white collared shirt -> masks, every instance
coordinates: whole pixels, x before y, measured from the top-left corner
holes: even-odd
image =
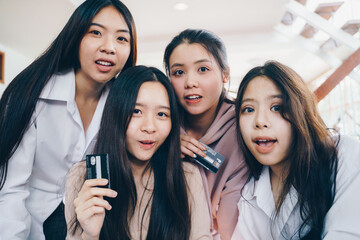
[[[19,146],[9,161],[7,178],[4,186],[0,193],[0,239],[34,239],[39,240],[44,239],[43,230],[43,223],[55,209],[63,199],[65,179],[68,170],[76,163],[82,159],[89,146],[93,146],[100,124],[103,110],[109,90],[108,85],[104,89],[91,122],[85,134],[80,115],[75,100],[75,75],[73,70],[65,73],[54,75],[49,81],[42,92],[33,114],[31,122],[24,135]]]
[[[292,187],[289,193],[284,201],[279,214],[275,218],[275,204],[270,181],[269,167],[264,167],[260,177],[258,181],[250,180],[245,186],[242,192],[242,196],[238,204],[239,213],[238,222],[231,240],[242,240],[299,239],[298,230],[303,221],[301,220],[296,190]],[[329,210],[325,218],[325,224],[322,239],[331,240],[351,240],[360,239],[360,142],[346,136],[342,136],[338,148],[339,161],[336,188],[336,193],[333,205]],[[310,230],[307,225],[301,234],[304,235]]]

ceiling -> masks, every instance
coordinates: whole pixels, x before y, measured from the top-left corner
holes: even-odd
[[[184,11],[175,10],[174,5],[180,0],[123,0],[133,14],[137,28],[139,49],[138,63],[156,66],[162,69],[162,58],[164,49],[173,36],[187,28],[204,28],[213,31],[223,39],[227,47],[232,79],[232,84],[231,88],[235,91],[242,76],[254,65],[261,64],[266,60],[275,59],[291,66],[303,76],[306,80],[310,80],[327,70],[329,65],[311,53],[306,51],[298,44],[274,30],[275,26],[279,24],[286,10],[287,0],[226,0],[222,1],[208,0],[182,0],[188,5],[188,9]],[[78,4],[79,0],[0,0],[0,43],[32,59],[41,54],[58,34]],[[313,66],[313,70],[309,72],[309,66]]]

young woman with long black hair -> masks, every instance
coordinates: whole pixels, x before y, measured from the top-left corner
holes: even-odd
[[[248,72],[240,84],[236,102],[236,110],[238,122],[238,128],[239,144],[244,151],[245,159],[250,169],[251,174],[242,192],[242,197],[238,204],[239,212],[238,222],[233,238],[234,240],[243,239],[309,239],[313,240],[320,239],[360,239],[359,219],[360,207],[360,160],[360,146],[359,142],[347,136],[331,135],[317,110],[315,98],[300,76],[288,67],[278,62],[271,61],[262,66],[256,67]]]
[[[109,157],[110,177],[111,189],[95,187],[106,185],[107,181],[103,179],[85,180],[86,170],[86,162],[80,162],[70,170],[66,183],[66,202],[65,209],[68,226],[68,234],[67,239],[133,239],[176,240],[199,239],[212,239],[209,230],[210,220],[205,193],[198,168],[191,163],[182,162],[180,154],[180,127],[175,94],[168,79],[159,69],[142,66],[137,66],[128,69],[122,73],[114,83],[111,89],[105,106],[97,143],[93,153],[107,153]]]
[[[66,230],[62,201],[66,174],[73,164],[81,160],[84,154],[90,147],[99,127],[105,101],[113,78],[122,70],[135,65],[137,55],[135,26],[131,14],[125,5],[117,0],[87,0],[77,8],[63,29],[51,45],[43,54],[24,70],[9,84],[2,97],[0,103],[0,207],[1,237],[5,239],[44,239],[43,230],[47,238],[64,235]],[[60,223],[56,221],[59,215]],[[61,223],[65,228],[61,228]]]
[[[213,220],[213,236],[225,240],[230,239],[236,225],[238,215],[237,203],[240,198],[240,191],[247,179],[247,168],[240,148],[236,144],[236,126],[235,107],[234,103],[226,93],[224,86],[230,79],[230,73],[225,46],[221,39],[212,32],[201,29],[188,29],[175,36],[165,49],[164,58],[164,63],[166,70],[181,106],[182,120],[181,148],[183,156],[193,158],[197,155],[206,156],[203,151],[207,149],[201,144],[204,143],[226,158],[215,175],[201,166],[200,169],[208,197],[209,207]]]

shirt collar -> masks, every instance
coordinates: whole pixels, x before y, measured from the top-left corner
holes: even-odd
[[[275,204],[272,191],[271,188],[270,178],[269,167],[267,166],[263,166],[262,172],[260,176],[258,181],[255,182],[254,189],[254,196],[256,199],[257,204],[270,218],[275,212]]]
[[[39,97],[39,98],[43,99],[54,100],[65,101],[69,102],[74,101],[75,95],[75,72],[72,70],[71,70],[64,72],[55,74],[50,78],[48,82],[45,86]]]

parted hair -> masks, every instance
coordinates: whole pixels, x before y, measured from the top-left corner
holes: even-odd
[[[117,198],[106,198],[112,207],[111,211],[107,211],[99,239],[132,239],[129,229],[129,220],[133,216],[137,201],[137,193],[126,144],[126,132],[135,108],[137,96],[141,85],[145,82],[160,82],[166,89],[169,99],[172,128],[167,138],[155,153],[144,171],[149,169],[154,175],[154,187],[151,199],[151,209],[148,209],[149,203],[145,203],[146,211],[150,211],[150,220],[146,240],[153,240],[165,239],[184,240],[189,239],[191,220],[187,194],[187,186],[182,166],[180,147],[180,125],[175,93],[166,75],[156,68],[143,66],[135,66],[126,70],[114,81],[105,105],[97,142],[94,152],[108,153],[112,189],[118,192]]]
[[[268,78],[280,89],[282,96],[282,103],[280,112],[283,118],[292,124],[292,138],[288,159],[287,173],[276,209],[278,214],[282,204],[292,185],[298,193],[298,198],[301,216],[303,222],[298,233],[301,239],[321,239],[321,234],[324,227],[324,219],[334,200],[336,185],[337,166],[338,166],[337,146],[339,138],[332,137],[329,131],[318,112],[314,95],[309,89],[304,81],[297,73],[287,66],[275,61],[268,61],[263,66],[259,66],[252,69],[247,73],[240,84],[235,105],[236,109],[237,122],[239,123],[241,116],[240,108],[244,93],[250,81],[259,76]],[[263,165],[258,162],[252,154],[246,145],[240,131],[241,126],[237,123],[237,132],[239,144],[243,150],[245,156],[245,160],[249,167],[251,174],[249,180],[252,178],[258,180],[261,174]],[[306,225],[310,225],[311,229],[306,236],[300,236]]]

